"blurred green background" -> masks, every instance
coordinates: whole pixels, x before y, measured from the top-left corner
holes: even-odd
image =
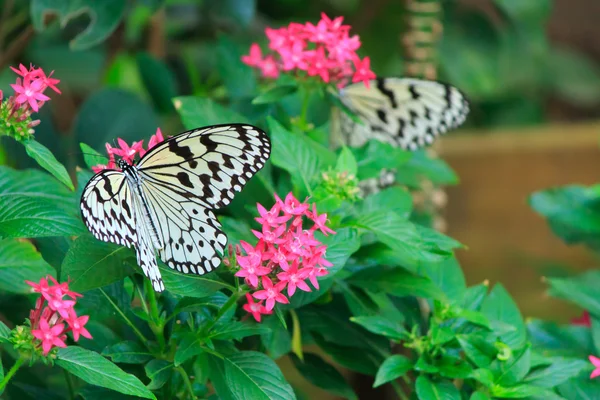
[[[441,9],[434,17],[441,29],[439,39],[429,43],[428,63],[438,69],[438,78],[462,89],[471,101],[471,113],[464,128],[443,138],[437,150],[455,170],[461,182],[448,190],[444,212],[446,233],[470,247],[458,253],[470,284],[486,280],[503,282],[519,302],[525,316],[538,316],[565,321],[578,312],[546,297],[540,276],[596,266],[596,261],[586,250],[564,246],[526,203],[532,191],[569,183],[594,184],[600,166],[597,141],[600,127],[600,69],[600,2],[593,0],[471,0],[453,1],[411,0]],[[9,92],[16,75],[7,66],[33,63],[55,73],[63,92],[42,109],[36,137],[72,169],[81,162],[78,143],[83,141],[98,149],[118,136],[130,141],[148,138],[160,126],[169,135],[182,129],[170,99],[182,95],[209,96],[242,113],[269,114],[269,107],[249,107],[258,82],[254,72],[239,60],[253,42],[265,43],[264,29],[293,22],[318,21],[322,11],[331,17],[342,16],[362,42],[360,56],[371,56],[373,70],[380,76],[405,76],[408,56],[404,40],[410,28],[408,21],[420,16],[408,11],[408,0],[104,0],[0,0],[0,89]],[[34,165],[9,138],[0,138],[0,162],[21,168]],[[311,110],[314,120],[326,119],[328,110]]]

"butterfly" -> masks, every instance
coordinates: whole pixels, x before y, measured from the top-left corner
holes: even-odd
[[[232,201],[235,192],[240,192],[244,186],[265,164],[270,155],[271,147],[267,134],[259,128],[245,124],[229,124],[203,127],[184,132],[169,138],[148,150],[136,165],[120,160],[118,165],[121,170],[104,170],[93,176],[83,190],[80,206],[83,220],[91,233],[99,240],[136,248],[137,262],[151,282],[155,291],[159,292],[165,289],[156,259],[156,251],[165,264],[181,273],[204,274],[218,267],[227,242],[227,238],[213,212],[227,205]]]
[[[431,144],[437,136],[457,127],[464,122],[469,111],[469,104],[463,93],[453,86],[441,82],[409,78],[379,78],[369,81],[368,87],[362,82],[349,85],[339,90],[339,101],[359,118],[360,123],[345,112],[338,110],[339,120],[335,119],[334,133],[338,142],[355,147],[360,147],[370,140],[375,139],[403,149],[413,151]]]

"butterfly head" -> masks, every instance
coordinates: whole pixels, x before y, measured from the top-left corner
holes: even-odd
[[[128,162],[123,159],[120,159],[118,162],[118,167],[123,171],[124,171],[132,167],[132,165],[128,163]]]

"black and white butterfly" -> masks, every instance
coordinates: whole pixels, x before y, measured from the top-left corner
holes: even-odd
[[[358,147],[364,145],[367,141],[375,139],[403,149],[413,151],[431,144],[437,136],[457,127],[464,122],[469,111],[469,104],[462,92],[450,85],[435,81],[407,78],[379,78],[369,81],[368,87],[362,82],[349,85],[340,90],[339,95],[341,102],[355,114],[362,123],[356,122],[347,113],[340,110],[338,125],[334,129],[339,131],[334,133],[342,143],[335,143]]]
[[[270,155],[271,146],[267,134],[259,128],[244,124],[227,124],[200,128],[178,134],[154,146],[134,166],[121,159],[118,166],[123,170],[104,170],[92,177],[84,189],[81,200],[81,210],[84,222],[93,235],[100,240],[136,248],[137,260],[145,275],[151,280],[155,291],[164,291],[164,285],[156,260],[156,251],[166,265],[183,273],[203,274],[219,267],[227,239],[213,211],[229,204],[235,195],[265,164]]]

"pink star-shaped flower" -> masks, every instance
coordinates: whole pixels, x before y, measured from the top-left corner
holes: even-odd
[[[121,157],[121,158],[129,163],[132,163],[134,159],[136,154],[143,150],[143,140],[138,142],[134,142],[131,148],[123,139],[119,138],[117,140],[120,148],[114,148],[112,153]]]
[[[293,215],[300,215],[304,214],[309,207],[309,205],[304,203],[300,203],[293,195],[290,191],[286,196],[285,200],[283,202],[276,194],[275,196],[277,203],[279,203],[283,211],[288,214]]]
[[[74,340],[78,342],[80,335],[89,339],[93,339],[91,335],[84,326],[89,320],[89,316],[85,315],[78,318],[74,310],[70,311],[69,316],[66,320],[72,332]]]
[[[43,354],[47,355],[54,346],[59,347],[65,348],[67,346],[64,342],[60,337],[64,329],[64,324],[57,324],[51,327],[46,319],[41,319],[39,323],[39,329],[32,330],[32,335],[36,338],[42,341]]]
[[[257,322],[261,322],[261,315],[267,315],[272,313],[272,311],[266,309],[262,301],[256,302],[255,304],[253,297],[248,293],[246,293],[247,304],[243,304],[243,309],[252,315]]]
[[[337,66],[337,62],[334,60],[328,59],[325,54],[325,50],[322,46],[314,50],[306,53],[307,58],[308,66],[307,72],[309,76],[320,76],[325,83],[329,83],[331,78],[330,74],[330,70]]]
[[[255,44],[252,44],[249,51],[249,55],[245,55],[241,57],[242,62],[250,66],[254,67],[258,67],[262,62],[263,61],[261,48],[258,44],[254,43]]]
[[[257,209],[259,213],[260,217],[255,218],[255,220],[263,225],[263,227],[266,226],[276,227],[288,221],[291,217],[291,215],[278,216],[281,211],[281,207],[280,203],[276,202],[272,208],[268,211],[261,204],[257,203]]]
[[[272,282],[267,276],[262,276],[262,282],[263,290],[256,291],[253,295],[254,298],[261,300],[266,300],[266,309],[269,311],[273,309],[276,302],[286,304],[290,302],[284,295],[280,293],[286,286],[287,282],[279,282],[274,286]]]
[[[590,355],[589,358],[588,356],[590,362],[594,365],[595,369],[593,371],[590,376],[590,379],[593,379],[599,376],[600,376],[600,358]]]
[[[260,64],[259,67],[261,71],[263,76],[267,78],[274,78],[272,79],[278,78],[279,74],[279,67],[273,56],[268,55]]]
[[[355,72],[352,78],[352,82],[354,83],[362,81],[368,89],[369,85],[369,81],[376,78],[376,76],[372,70],[371,72],[370,65],[370,57],[365,57],[362,61],[357,56],[354,60]]]
[[[26,79],[21,86],[19,79],[17,79],[17,83],[10,85],[18,96],[16,96],[15,101],[17,104],[21,104],[28,103],[31,107],[33,111],[38,112],[39,110],[39,106],[38,101],[46,101],[50,99],[50,98],[42,93],[44,88],[43,79],[36,79],[29,83]]]
[[[307,278],[311,270],[312,269],[307,268],[303,268],[298,271],[298,260],[296,259],[288,270],[277,274],[278,279],[281,281],[287,282],[287,293],[290,298],[295,292],[297,287],[303,291],[310,292],[311,290],[304,280]]]

